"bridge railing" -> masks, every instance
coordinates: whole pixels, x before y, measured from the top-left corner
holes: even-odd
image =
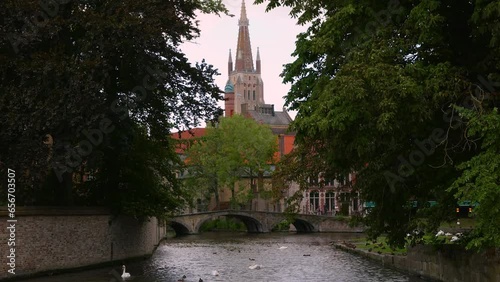
[[[275,213],[281,213],[283,214],[284,212],[271,211],[267,210],[256,210],[241,208],[232,209],[230,208],[225,208],[225,209],[203,210],[198,210],[194,209],[190,210],[186,210],[176,215],[179,215],[177,216],[184,215],[192,215],[208,213],[225,212],[252,212]],[[345,217],[345,215],[340,214],[333,211],[329,212],[300,212],[296,214],[299,215],[315,215],[319,216],[336,217]]]

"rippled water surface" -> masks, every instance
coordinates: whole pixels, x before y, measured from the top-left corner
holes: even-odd
[[[334,249],[329,243],[335,240],[345,240],[360,235],[352,234],[293,234],[283,233],[261,234],[233,233],[205,233],[201,235],[194,235],[166,240],[160,245],[151,259],[127,265],[127,271],[133,276],[125,281],[144,282],[176,281],[186,274],[186,282],[192,281],[197,282],[201,277],[205,282],[212,281],[227,281],[238,282],[255,281],[286,282],[299,281],[409,281],[415,282],[424,280],[413,278],[360,257]],[[113,281],[113,276],[109,274],[112,268],[102,269],[35,279],[26,281],[53,282],[75,282],[79,281],[92,282],[108,282]],[[261,269],[249,269],[249,266],[257,264],[262,265]],[[212,276],[214,269],[218,272],[219,276]],[[116,270],[122,272],[117,265]]]

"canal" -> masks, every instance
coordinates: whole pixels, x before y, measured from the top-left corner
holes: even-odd
[[[255,234],[240,233],[210,233],[199,234],[164,240],[150,259],[139,262],[127,264],[126,271],[131,274],[131,278],[123,279],[114,279],[111,273],[115,271],[121,275],[121,269],[118,264],[113,271],[112,267],[26,280],[33,282],[100,282],[123,281],[146,282],[161,282],[178,281],[184,274],[186,282],[192,281],[197,282],[201,277],[205,282],[214,281],[247,282],[260,281],[268,281],[272,282],[285,281],[289,282],[316,281],[320,282],[339,281],[343,282],[354,281],[424,281],[385,267],[373,262],[357,256],[337,250],[329,244],[333,241],[347,240],[362,234],[333,233],[307,234],[281,233]],[[260,265],[260,269],[250,269],[249,266]],[[218,276],[213,276],[214,271],[218,271]]]

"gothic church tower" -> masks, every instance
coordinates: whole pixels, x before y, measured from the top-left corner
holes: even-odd
[[[234,68],[231,51],[229,51],[228,68],[228,80],[225,89],[225,116],[230,116],[234,114],[239,114],[246,110],[256,110],[259,105],[265,104],[264,99],[263,82],[261,76],[261,64],[259,50],[257,47],[256,61],[254,66],[249,31],[249,19],[247,18],[245,1],[243,0],[241,8],[240,18],[238,23],[239,29]]]

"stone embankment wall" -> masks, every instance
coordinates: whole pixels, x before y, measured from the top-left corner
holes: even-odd
[[[360,233],[364,231],[365,227],[360,225],[356,226],[350,226],[349,223],[349,219],[347,218],[343,218],[341,219],[337,217],[332,217],[331,219],[327,220],[321,222],[319,226],[319,232],[339,232],[356,233]]]
[[[111,215],[107,210],[96,208],[27,207],[23,208],[18,207],[16,211],[15,234],[15,246],[8,246],[8,241],[12,234],[8,228],[11,223],[7,222],[6,208],[1,208],[0,219],[0,255],[0,279],[24,276],[45,272],[75,268],[112,262],[131,258],[151,255],[158,244],[165,236],[166,227],[159,224],[156,218],[151,218],[147,220],[138,220],[128,217]],[[11,248],[15,248],[15,276],[7,271],[12,268],[7,264],[11,260],[6,256],[12,256]]]
[[[438,248],[431,246],[419,245],[409,250],[407,256],[387,255],[373,253],[362,250],[350,248],[342,244],[336,244],[335,247],[353,253],[355,253],[379,262],[386,266],[392,267],[403,271],[413,275],[419,276],[432,281],[459,282],[495,282],[500,281],[500,250],[491,250],[480,254],[468,251],[457,245],[442,245]]]

